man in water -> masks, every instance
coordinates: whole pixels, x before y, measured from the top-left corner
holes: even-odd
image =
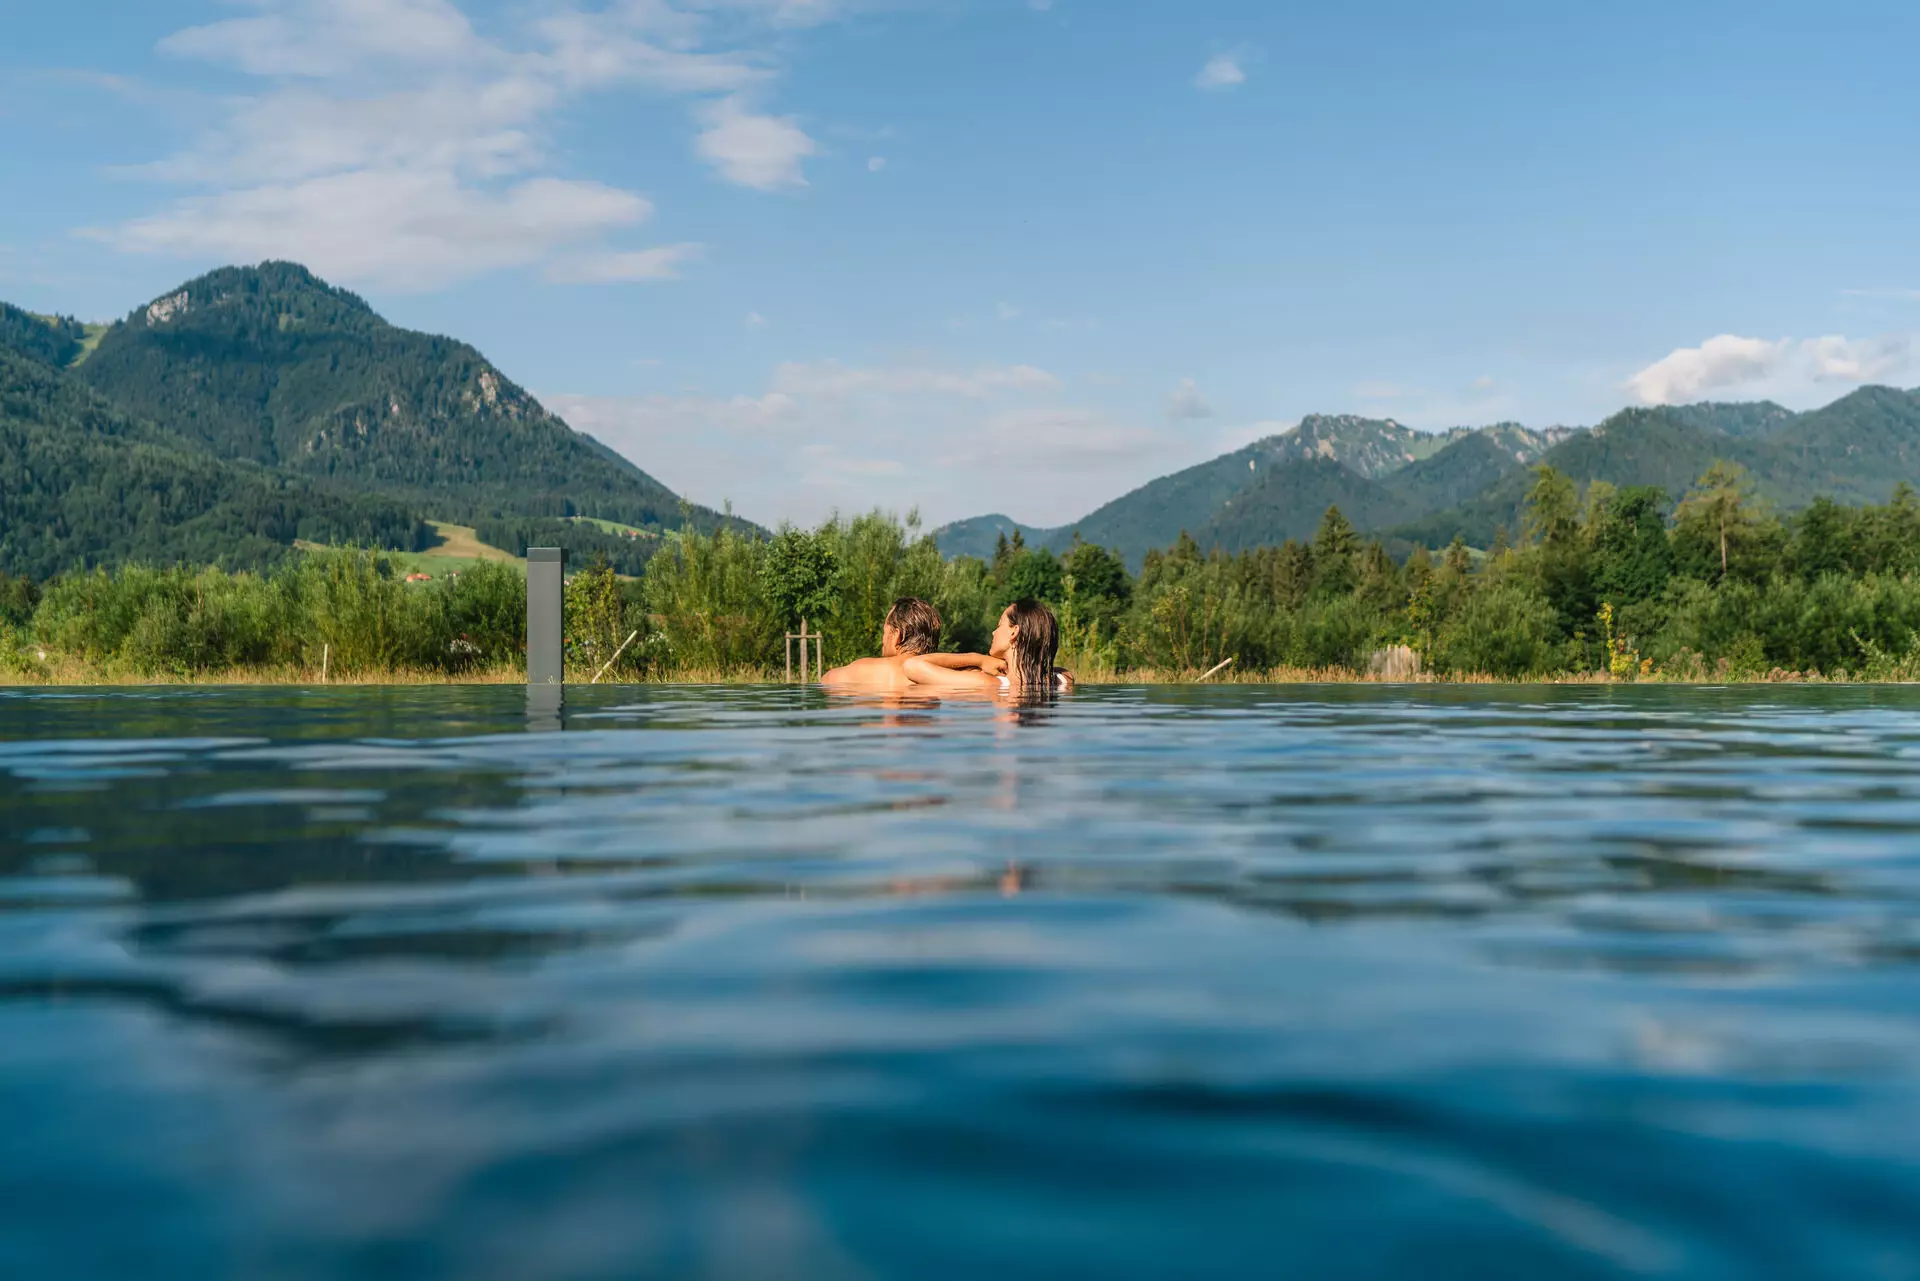
[[[867,692],[908,691],[914,685],[903,669],[908,658],[920,658],[939,667],[954,669],[976,669],[997,672],[1003,664],[989,656],[976,654],[943,654],[937,652],[943,622],[938,612],[927,600],[907,596],[895,601],[884,622],[880,657],[861,659],[823,673],[822,684],[837,690]]]

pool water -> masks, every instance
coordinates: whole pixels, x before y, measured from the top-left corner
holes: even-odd
[[[1866,688],[1199,687],[1087,689],[1044,707],[831,698],[813,689],[593,688],[544,705],[519,688],[0,691],[0,1277],[380,1278],[1681,1277],[1920,1278],[1920,691]]]

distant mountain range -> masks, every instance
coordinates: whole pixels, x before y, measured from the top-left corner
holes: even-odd
[[[614,522],[641,535],[687,526],[710,530],[733,518],[687,503],[637,466],[555,417],[468,344],[390,326],[361,300],[288,263],[213,271],[103,327],[0,305],[0,571],[38,576],[132,560],[262,566],[303,540],[419,549],[434,540],[428,519],[502,528],[588,552],[601,540],[629,566],[659,540],[633,539],[561,517]],[[1764,496],[1788,510],[1826,493],[1844,501],[1883,500],[1900,480],[1920,481],[1920,393],[1868,386],[1813,412],[1796,413],[1767,402],[1625,410],[1592,429],[1532,429],[1513,423],[1427,434],[1390,420],[1312,415],[1295,428],[1143,486],[1064,527],[1035,529],[998,514],[952,523],[935,532],[943,553],[989,556],[999,535],[1019,531],[1028,544],[1064,550],[1076,536],[1119,550],[1131,564],[1184,533],[1230,551],[1309,536],[1330,504],[1392,545],[1492,542],[1499,527],[1516,528],[1534,464],[1548,463],[1582,483],[1653,484],[1676,496],[1718,458],[1748,466]]]
[[[40,575],[131,559],[257,565],[285,553],[296,539],[415,548],[432,538],[425,517],[474,524],[493,518],[591,517],[645,530],[719,526],[721,514],[690,505],[629,461],[553,416],[469,345],[390,326],[355,295],[328,285],[295,264],[217,270],[168,293],[105,330],[0,304],[0,571]]]
[[[1582,483],[1654,484],[1676,498],[1718,458],[1738,462],[1752,471],[1761,495],[1789,511],[1824,493],[1847,502],[1883,501],[1901,479],[1920,484],[1920,393],[1866,386],[1818,410],[1797,414],[1771,402],[1703,404],[1623,411],[1593,428],[1530,429],[1513,423],[1425,434],[1395,422],[1346,416],[1309,416],[1295,428],[1147,484],[1070,524],[1053,528],[1027,527],[999,514],[954,522],[934,532],[946,555],[990,556],[998,539],[1018,531],[1028,545],[1064,550],[1076,537],[1115,549],[1136,567],[1148,549],[1167,546],[1183,532],[1228,552],[1310,536],[1328,506],[1337,505],[1356,527],[1398,545],[1444,545],[1456,536],[1485,547],[1502,527],[1517,529],[1533,467],[1544,462]]]

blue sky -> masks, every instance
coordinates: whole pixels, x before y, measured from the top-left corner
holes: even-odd
[[[1772,396],[1796,407],[1826,402],[1863,381],[1913,383],[1920,318],[1920,92],[1908,52],[1920,42],[1920,6],[1897,4],[1204,3],[983,0],[96,0],[85,11],[7,0],[0,53],[0,298],[95,319],[121,315],[207,267],[286,256],[358,291],[395,322],[465,338],[558,411],[689,496],[769,522],[882,506],[941,521],[994,509],[1039,524],[1065,522],[1135,485],[1320,412],[1360,412],[1430,428],[1490,422],[1591,423],[1629,402]]]

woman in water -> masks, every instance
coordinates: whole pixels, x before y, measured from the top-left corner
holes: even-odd
[[[1058,624],[1051,610],[1037,600],[1023,599],[1008,606],[1001,616],[988,649],[1000,672],[991,675],[986,669],[953,670],[917,657],[905,660],[904,671],[914,684],[939,688],[999,691],[1020,694],[1038,694],[1073,688],[1072,675],[1053,666],[1059,643]]]

